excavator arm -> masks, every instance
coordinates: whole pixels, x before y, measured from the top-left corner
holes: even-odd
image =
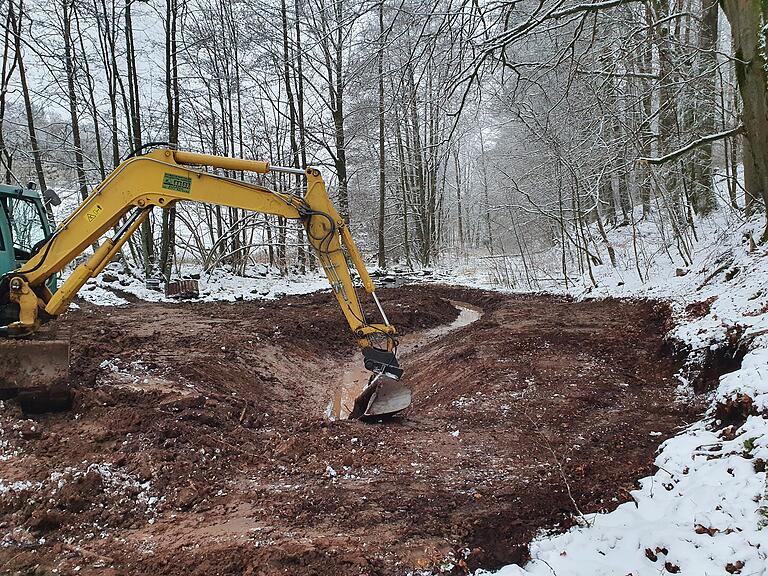
[[[161,149],[122,162],[56,230],[24,265],[0,279],[0,306],[11,304],[18,308],[18,319],[0,328],[0,336],[21,337],[34,333],[42,322],[63,313],[87,280],[98,275],[148,216],[153,207],[167,208],[180,200],[226,206],[299,220],[305,228],[308,241],[321,264],[343,314],[363,353],[365,367],[373,373],[371,383],[356,402],[355,416],[373,416],[399,412],[410,403],[410,392],[402,386],[393,385],[383,391],[382,384],[403,375],[395,356],[397,331],[389,322],[375,293],[375,288],[347,226],[332,204],[319,171],[313,168],[301,169],[271,166],[267,162],[239,159]],[[257,173],[286,172],[305,175],[307,186],[305,195],[279,193],[257,185],[203,171],[200,166]],[[55,293],[51,293],[45,283],[121,222],[125,216],[124,221],[109,239],[103,241],[89,258],[72,272]],[[381,315],[381,323],[369,323],[358,299],[347,262],[347,255],[357,270],[364,288],[372,297]]]

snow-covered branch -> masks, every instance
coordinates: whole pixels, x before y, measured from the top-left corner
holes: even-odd
[[[705,144],[720,140],[743,133],[745,128],[742,124],[731,129],[699,138],[676,150],[660,157],[646,157],[638,158],[636,162],[655,165],[662,164],[674,160],[683,155]]]

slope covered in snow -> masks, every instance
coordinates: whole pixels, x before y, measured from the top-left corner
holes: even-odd
[[[698,241],[694,242],[693,263],[687,268],[659,251],[648,263],[644,283],[632,270],[602,266],[595,269],[596,289],[585,276],[567,291],[579,298],[613,297],[651,297],[670,301],[676,311],[677,325],[668,336],[689,351],[688,367],[680,375],[682,393],[690,393],[692,381],[703,362],[731,361],[731,370],[713,383],[714,389],[708,392],[708,409],[703,419],[661,445],[655,461],[657,473],[641,480],[630,501],[610,513],[587,517],[588,523],[562,534],[540,534],[531,545],[531,560],[524,567],[508,566],[495,573],[499,576],[548,575],[635,575],[672,573],[696,576],[708,574],[765,574],[768,569],[768,489],[765,466],[768,455],[768,247],[751,247],[746,233],[757,232],[757,224],[727,222],[723,214],[698,223]],[[617,250],[631,251],[631,231],[618,229],[608,238]],[[627,261],[619,251],[619,263]]]

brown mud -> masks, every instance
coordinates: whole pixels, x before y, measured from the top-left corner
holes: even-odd
[[[136,303],[120,308],[81,307],[56,323],[58,335],[72,336],[72,382],[76,398],[71,412],[25,417],[12,402],[4,402],[0,415],[0,574],[210,575],[404,575],[414,571],[458,573],[527,560],[529,539],[540,529],[568,529],[578,514],[610,509],[627,500],[637,478],[650,474],[657,445],[697,415],[699,407],[676,399],[674,374],[681,365],[666,354],[662,336],[670,314],[665,306],[649,302],[605,300],[574,303],[554,296],[513,296],[467,289],[432,286],[381,290],[381,297],[390,319],[404,335],[402,361],[415,403],[404,418],[380,425],[324,418],[349,361],[360,357],[329,294],[290,297],[274,302],[156,304]],[[483,318],[451,331],[439,328],[458,319],[453,300],[482,309]]]

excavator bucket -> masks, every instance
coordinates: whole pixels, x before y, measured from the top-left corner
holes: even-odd
[[[40,412],[67,409],[71,403],[71,395],[67,383],[69,364],[69,342],[60,340],[44,341],[14,340],[0,340],[0,397],[6,399],[16,397],[25,411],[32,412]]]
[[[411,402],[411,390],[397,381],[382,374],[377,374],[371,377],[369,383],[360,395],[356,398],[353,409],[349,416],[350,419],[378,419],[396,415],[410,406]]]

